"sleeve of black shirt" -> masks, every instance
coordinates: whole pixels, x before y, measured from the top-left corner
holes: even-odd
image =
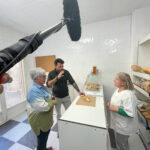
[[[73,78],[69,72],[68,70],[68,79],[70,84],[76,83],[75,82]]]
[[[46,84],[48,88],[49,87],[51,86],[48,86],[48,81],[52,80],[53,79],[52,74],[53,73],[49,72]]]

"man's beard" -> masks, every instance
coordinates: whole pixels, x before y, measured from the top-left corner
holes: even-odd
[[[55,70],[59,73],[62,71],[64,71],[64,69],[58,70],[57,69]]]

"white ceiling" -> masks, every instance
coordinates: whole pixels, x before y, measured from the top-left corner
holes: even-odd
[[[0,24],[3,25],[10,27],[18,31],[26,34],[30,34],[44,29],[55,24],[59,23],[62,17],[63,13],[63,9],[62,0],[0,0]],[[150,0],[78,0],[80,11],[81,19],[82,23],[89,23],[108,19],[125,15],[129,15],[135,9],[143,7],[150,5]]]

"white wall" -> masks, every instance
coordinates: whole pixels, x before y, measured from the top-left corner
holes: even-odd
[[[132,37],[131,35],[132,43],[132,62],[133,64],[137,64],[137,53],[138,45],[138,41],[142,39],[148,34],[150,33],[150,7],[145,7],[147,8],[143,8],[135,10],[132,15]],[[149,62],[150,54],[149,48],[150,46],[148,45],[143,45],[145,46],[140,46],[139,49],[139,65],[144,67],[145,66],[150,67],[150,60]]]
[[[23,34],[19,33],[18,32],[0,24],[0,50],[1,50],[13,44],[21,38],[23,37]],[[6,102],[4,94],[5,93],[1,94],[0,95],[0,107],[2,106],[3,108],[2,109],[0,108],[3,112],[2,114],[0,111],[0,125],[10,119],[17,115],[25,110],[25,104],[26,106],[25,102],[19,104],[15,106],[10,108],[7,110],[4,109],[5,104],[6,105],[5,101]]]
[[[34,59],[35,56],[55,55],[64,59],[66,63],[65,62],[65,67],[69,70],[81,88],[82,88],[83,84],[88,73],[90,72],[93,65],[97,65],[100,70],[102,74],[102,81],[105,87],[105,96],[109,99],[113,89],[113,79],[116,73],[120,71],[124,71],[129,72],[130,70],[130,64],[136,64],[136,59],[137,43],[139,39],[141,39],[150,32],[150,22],[149,18],[150,10],[150,6],[145,8],[135,10],[132,14],[132,21],[130,16],[127,16],[101,22],[98,22],[82,26],[82,37],[80,41],[75,43],[70,41],[70,39],[65,28],[57,33],[48,38],[40,48],[33,54],[29,56],[25,59],[25,69],[27,80],[26,80],[28,88],[31,82],[29,75],[29,70],[35,66]],[[24,35],[8,28],[0,25],[0,49],[4,48],[15,42]],[[131,44],[132,52],[130,52],[130,32],[131,34]],[[131,27],[131,22],[133,23]]]
[[[65,60],[65,68],[69,70],[81,89],[85,81],[87,74],[92,70],[92,66],[96,65],[101,72],[102,76],[102,82],[105,87],[105,93],[106,99],[109,99],[114,89],[113,85],[113,81],[116,73],[122,71],[129,72],[130,64],[131,60],[130,53],[130,32],[131,20],[130,16],[124,16],[126,17],[116,18],[111,20],[100,22],[89,24],[82,26],[82,39],[78,42],[71,42],[65,27],[63,30],[47,39],[44,43],[36,52],[25,59],[25,65],[27,81],[27,88],[31,84],[29,74],[29,70],[35,66],[34,57],[37,56],[53,55],[54,54],[59,57]]]
[[[3,50],[1,49],[8,47],[6,46],[10,46],[10,45],[15,43],[16,42],[21,38],[23,37],[23,34],[21,33],[17,33],[19,32],[11,29],[11,28],[4,26],[0,24],[0,50]]]

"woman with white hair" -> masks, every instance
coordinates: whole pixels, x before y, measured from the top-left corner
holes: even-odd
[[[54,97],[51,97],[47,90],[44,86],[44,84],[46,80],[46,72],[41,68],[36,68],[31,71],[30,74],[33,81],[33,82],[28,92],[27,97],[28,106],[27,104],[28,115],[28,119],[29,123],[30,124],[33,131],[37,137],[37,143],[38,141],[37,150],[52,150],[52,147],[46,148],[47,141],[50,130],[53,124],[53,106],[57,103]]]
[[[107,103],[107,106],[111,112],[111,128],[114,130],[115,134],[115,135],[117,150],[129,150],[128,139],[131,134],[135,134],[138,128],[137,127],[138,122],[137,121],[137,116],[136,101],[136,97],[133,91],[134,89],[133,84],[130,77],[127,73],[122,72],[117,74],[115,80],[114,79],[114,84],[117,88],[112,97],[110,102]]]

